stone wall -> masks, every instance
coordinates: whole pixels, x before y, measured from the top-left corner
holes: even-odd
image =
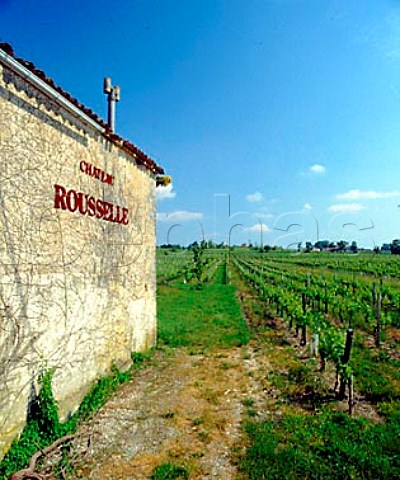
[[[7,67],[0,64],[0,458],[25,423],[29,399],[37,386],[38,373],[49,368],[55,368],[54,391],[63,419],[75,409],[96,378],[109,370],[113,362],[120,366],[129,363],[131,351],[144,350],[154,345],[156,338],[155,271],[155,180],[143,168],[136,165],[133,157],[105,138],[101,132],[83,121]]]

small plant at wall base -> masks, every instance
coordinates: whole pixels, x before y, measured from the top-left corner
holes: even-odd
[[[59,435],[63,433],[58,418],[58,410],[51,387],[51,382],[54,371],[50,370],[40,375],[39,379],[40,389],[38,395],[34,398],[29,411],[27,424],[21,434],[19,440],[14,442],[9,451],[0,464],[0,476],[4,479],[17,470],[25,466],[33,455],[39,450],[41,450],[54,441]]]
[[[14,441],[5,457],[0,463],[0,480],[7,480],[11,474],[25,467],[36,452],[42,451],[60,437],[70,438],[76,431],[79,422],[88,418],[103,405],[110,396],[121,384],[125,383],[131,379],[133,371],[144,366],[145,360],[149,359],[152,355],[137,354],[133,353],[132,358],[133,365],[128,371],[122,372],[114,365],[111,370],[110,375],[100,378],[85,397],[75,414],[66,423],[60,423],[57,403],[52,392],[52,384],[53,370],[48,370],[39,376],[40,390],[31,405],[26,424],[18,440]]]
[[[37,402],[37,410],[34,415],[33,419],[37,421],[38,429],[44,439],[54,440],[62,434],[62,427],[59,421],[58,412],[58,406],[54,397],[52,389],[52,378],[54,373],[53,369],[43,373],[39,377],[39,383],[41,387],[39,391]]]

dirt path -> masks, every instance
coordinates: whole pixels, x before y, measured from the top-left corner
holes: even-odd
[[[94,416],[91,420],[80,426],[71,453],[74,472],[63,476],[45,478],[121,480],[148,480],[155,468],[166,463],[182,467],[189,472],[189,480],[204,479],[237,480],[244,478],[237,467],[237,458],[246,446],[246,437],[241,428],[245,420],[280,419],[284,413],[294,385],[282,385],[289,390],[282,393],[273,381],[274,376],[285,375],[293,365],[299,367],[308,359],[307,347],[300,348],[292,333],[288,332],[280,319],[269,320],[269,329],[261,330],[246,346],[205,351],[201,354],[192,355],[189,349],[183,348],[159,350],[152,361],[145,369],[138,371],[134,379],[120,388]],[[252,296],[242,292],[241,297],[244,316],[251,327],[258,328],[257,317],[250,307]],[[357,396],[356,414],[372,419],[377,416],[372,406]],[[302,408],[294,397],[287,408]],[[346,402],[338,402],[335,408],[347,410]],[[325,377],[329,385],[334,383],[327,370]],[[296,390],[303,394],[303,388],[296,385]],[[262,325],[267,321],[261,317]],[[277,401],[285,397],[285,402]]]
[[[185,467],[190,473],[190,479],[228,479],[240,478],[232,454],[242,435],[240,427],[242,418],[246,415],[246,405],[250,403],[249,399],[259,397],[258,384],[252,372],[255,365],[253,348],[249,345],[241,348],[227,349],[199,355],[191,355],[184,349],[175,350],[172,356],[159,352],[153,365],[139,372],[136,378],[121,388],[89,422],[80,427],[74,447],[74,456],[79,460],[76,472],[67,478],[108,479],[148,479],[155,467],[166,462]]]

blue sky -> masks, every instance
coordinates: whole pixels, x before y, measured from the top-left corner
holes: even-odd
[[[106,102],[102,90],[102,79],[106,74],[121,86],[121,101],[117,107],[117,133],[132,141],[158,162],[173,178],[173,186],[158,193],[158,243],[187,243],[203,238],[234,243],[248,242],[288,245],[317,239],[356,240],[363,246],[373,246],[400,237],[400,56],[400,2],[386,0],[312,0],[130,0],[109,2],[98,0],[60,2],[37,0],[0,0],[0,40],[12,43],[17,55],[32,61],[75,97],[102,116],[106,116]]]

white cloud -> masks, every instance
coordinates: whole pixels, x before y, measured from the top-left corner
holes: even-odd
[[[357,212],[364,209],[362,205],[354,203],[350,203],[348,204],[335,204],[331,205],[328,209],[329,212],[334,213],[350,213]]]
[[[270,229],[266,224],[258,223],[250,227],[245,228],[246,233],[247,232],[254,233],[261,233],[261,232],[265,233],[270,231]]]
[[[256,203],[262,201],[264,197],[263,198],[263,194],[257,191],[256,192],[252,194],[248,194],[246,197],[246,200],[251,203]]]
[[[174,192],[173,191],[173,185],[171,182],[170,184],[164,187],[165,186],[160,186],[156,187],[156,198],[159,202],[160,201],[167,199],[171,199],[176,197],[176,193]]]
[[[309,169],[310,172],[317,174],[323,174],[326,172],[326,168],[323,165],[319,164],[313,164]]]
[[[163,222],[182,222],[194,220],[199,220],[203,219],[203,214],[199,212],[180,211],[176,211],[171,213],[167,213],[163,212],[157,213],[157,220]]]
[[[348,200],[352,201],[359,200],[379,199],[392,198],[400,198],[400,191],[396,191],[380,192],[371,190],[369,191],[364,191],[357,189],[352,189],[347,192],[335,195],[338,200]]]
[[[312,210],[312,208],[313,208],[311,204],[307,202],[308,203],[305,203],[303,208],[306,210]]]

